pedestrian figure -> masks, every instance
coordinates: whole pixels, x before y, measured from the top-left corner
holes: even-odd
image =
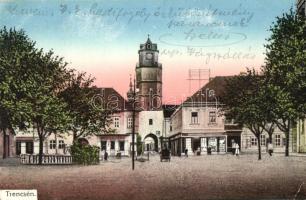
[[[235,155],[236,147],[236,143],[234,142],[232,142],[232,154]]]
[[[186,147],[185,152],[185,156],[188,157],[188,149]]]
[[[240,152],[239,151],[239,144],[237,142],[235,145],[235,155],[238,156]]]
[[[104,156],[104,160],[107,161],[108,159],[108,155],[107,151],[105,151]]]
[[[207,150],[207,154],[210,155],[211,155],[212,150],[210,145],[209,147],[208,145]]]
[[[273,145],[270,141],[268,144],[268,152],[270,156],[272,156],[273,150]]]

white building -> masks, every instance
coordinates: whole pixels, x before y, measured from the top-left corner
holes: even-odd
[[[249,129],[240,127],[239,125],[232,123],[232,121],[226,120],[220,111],[219,99],[220,99],[225,86],[227,77],[215,77],[177,108],[170,118],[170,131],[167,136],[169,137],[172,155],[184,155],[187,148],[189,154],[198,152],[202,153],[207,152],[207,147],[211,147],[212,153],[220,153],[231,152],[233,149],[233,144],[238,142],[241,152],[258,152],[257,140],[254,134]],[[285,134],[276,128],[272,136],[272,141],[274,148],[274,152],[285,152]],[[261,136],[261,140],[262,152],[266,152],[266,148],[268,141],[268,135],[265,131]],[[295,143],[292,138],[292,133],[289,138],[290,142],[290,152]]]

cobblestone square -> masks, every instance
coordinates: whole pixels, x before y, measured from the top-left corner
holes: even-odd
[[[262,161],[258,161],[256,154],[246,154],[238,157],[227,154],[228,155],[222,155],[178,157],[172,157],[171,162],[160,162],[159,156],[151,156],[150,161],[142,162],[136,161],[135,171],[131,171],[131,158],[114,159],[92,166],[33,166],[15,165],[11,163],[6,164],[1,161],[0,170],[0,189],[38,189],[39,200],[65,200],[63,199],[98,200],[104,199],[111,200],[138,199],[154,200],[159,199],[278,199],[306,199],[306,157],[302,156],[296,156],[286,157],[282,154],[276,154],[270,157],[264,153]]]

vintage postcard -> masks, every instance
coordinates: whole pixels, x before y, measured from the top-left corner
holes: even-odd
[[[306,0],[102,0],[98,1],[84,0],[0,0],[0,200],[185,200],[220,199],[306,199]]]

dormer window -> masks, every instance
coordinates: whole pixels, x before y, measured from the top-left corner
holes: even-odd
[[[151,49],[151,44],[147,44],[147,49]]]

